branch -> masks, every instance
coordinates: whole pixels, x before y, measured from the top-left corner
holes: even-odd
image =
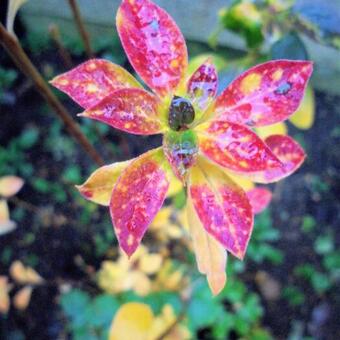
[[[5,27],[0,22],[0,42],[11,57],[18,68],[29,78],[33,81],[38,91],[45,99],[49,105],[63,122],[70,133],[82,146],[92,159],[99,165],[103,165],[104,161],[91,144],[81,130],[79,126],[73,119],[63,105],[53,93],[42,76],[32,63],[16,38],[6,31]]]
[[[79,32],[83,41],[85,50],[88,57],[89,58],[93,58],[94,56],[91,46],[88,32],[86,31],[78,5],[76,0],[69,0],[69,2],[73,15],[75,21]]]
[[[50,35],[58,50],[60,56],[63,61],[63,62],[67,69],[72,69],[73,65],[71,57],[69,53],[65,47],[61,39],[59,28],[57,25],[53,24],[52,23],[49,27],[49,31]]]

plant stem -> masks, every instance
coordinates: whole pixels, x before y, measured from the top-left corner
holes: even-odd
[[[55,24],[51,24],[49,27],[49,31],[50,35],[58,50],[60,56],[66,68],[70,69],[74,66],[73,65],[71,57],[69,53],[65,47],[61,39],[59,27]]]
[[[88,32],[85,28],[82,18],[79,7],[76,0],[69,0],[69,2],[73,15],[75,21],[79,32],[83,41],[84,47],[88,58],[93,58],[94,56],[91,46]]]
[[[0,23],[0,42],[11,57],[18,68],[28,77],[33,81],[38,91],[45,99],[49,105],[56,113],[63,122],[70,133],[82,146],[85,150],[98,165],[103,165],[104,161],[91,144],[81,130],[78,124],[75,122],[66,109],[54,94],[42,76],[32,63],[16,38],[6,31],[5,27]]]

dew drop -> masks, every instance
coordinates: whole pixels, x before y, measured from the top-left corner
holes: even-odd
[[[293,85],[289,82],[282,82],[275,91],[275,94],[284,95],[285,95],[291,90],[292,86]]]

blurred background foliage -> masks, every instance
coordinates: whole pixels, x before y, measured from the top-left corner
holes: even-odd
[[[328,76],[338,71],[340,40],[340,7],[338,3],[315,0],[230,0],[214,14],[214,27],[207,27],[209,39],[193,39],[196,33],[186,29],[192,72],[210,55],[218,68],[221,90],[246,68],[268,59],[313,59],[317,54],[316,70],[319,75],[310,86],[298,112],[285,124],[256,131],[263,135],[290,132],[306,149],[308,158],[301,170],[283,183],[271,186],[274,196],[271,207],[258,216],[245,261],[229,258],[228,269],[228,284],[219,296],[213,299],[204,278],[197,271],[184,213],[185,193],[177,190],[161,211],[147,233],[143,245],[129,262],[119,250],[106,209],[85,201],[73,186],[82,183],[95,168],[33,89],[32,82],[21,74],[1,48],[0,58],[0,108],[2,120],[0,134],[0,176],[15,175],[26,181],[20,191],[13,189],[13,183],[0,186],[0,339],[124,339],[127,333],[134,339],[339,339],[340,272],[339,229],[339,159],[340,117],[339,88]],[[65,32],[63,14],[50,15],[56,6],[67,9],[69,4],[57,1],[35,2],[31,0],[23,10],[23,17],[16,21],[15,31],[27,52],[47,80],[86,59],[84,46],[72,21],[70,35]],[[108,163],[128,159],[160,144],[159,137],[134,137],[89,120],[80,120],[82,130]],[[121,47],[116,33],[90,21],[84,16],[95,55],[107,59],[131,69]],[[74,115],[80,110],[60,93],[55,92]],[[192,2],[181,0],[180,14],[191,9]],[[32,14],[39,6],[45,10],[40,21]],[[1,19],[4,23],[6,1],[1,3]],[[79,0],[80,10],[86,12],[86,4]],[[222,39],[225,34],[231,34],[229,42]],[[112,10],[109,15],[112,26],[114,14]],[[192,29],[201,24],[198,17]],[[208,1],[198,1],[209,8]],[[4,194],[9,188],[13,195]]]

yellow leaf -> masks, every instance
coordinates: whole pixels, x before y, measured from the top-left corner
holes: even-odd
[[[5,200],[0,200],[0,224],[9,220],[9,211],[7,203]]]
[[[220,244],[220,243],[207,233],[198,217],[193,204],[192,199],[189,194],[187,205],[188,220],[196,258],[199,271],[207,276],[208,283],[213,295],[217,295],[224,288],[226,281],[226,272],[227,252]]]
[[[144,273],[138,270],[133,270],[135,271],[131,271],[128,275],[128,277],[131,281],[131,289],[133,289],[137,295],[141,296],[145,296],[151,292],[151,282],[148,276]]]
[[[0,313],[5,314],[7,314],[10,306],[10,301],[9,294],[8,294],[10,290],[11,289],[9,284],[8,283],[8,278],[5,276],[0,276]]]
[[[113,164],[104,166],[100,168],[93,172],[85,183],[81,185],[76,187],[85,198],[93,202],[102,205],[107,206],[109,205],[113,188],[121,173],[128,165],[132,160],[114,163]]]
[[[147,274],[153,274],[157,272],[160,268],[162,264],[162,256],[158,254],[145,254],[140,260],[139,265],[139,269],[143,272]]]
[[[247,191],[252,189],[256,186],[254,184],[249,178],[245,177],[239,176],[233,173],[231,173],[225,170],[225,171],[230,178],[236,183],[245,191]]]
[[[13,30],[14,21],[18,11],[21,7],[21,6],[27,2],[27,0],[10,0],[8,4],[7,16],[6,27],[9,33],[15,35],[14,31]]]
[[[263,139],[264,139],[271,135],[275,135],[277,134],[282,135],[286,135],[287,133],[287,127],[285,123],[283,122],[279,122],[279,123],[271,125],[259,127],[256,128],[256,133]]]
[[[33,290],[32,286],[26,286],[24,287],[16,293],[13,299],[13,305],[19,310],[25,310],[28,306],[31,298],[32,290]]]
[[[297,128],[305,130],[311,128],[314,122],[315,110],[315,101],[314,94],[313,90],[311,86],[308,86],[305,95],[301,104],[299,108],[290,118],[291,123],[295,125]]]
[[[6,201],[0,199],[0,236],[10,232],[13,231],[16,227],[16,223],[10,220],[9,217],[9,211],[8,206]]]
[[[133,283],[129,280],[128,273],[129,268],[124,266],[119,263],[117,263],[110,261],[104,261],[101,266],[101,268],[98,274],[98,284],[100,288],[109,293],[113,294],[131,289]]]
[[[5,176],[0,178],[0,196],[6,197],[10,197],[16,194],[22,187],[24,183],[24,181],[20,178],[16,176]]]
[[[21,261],[14,261],[10,267],[9,271],[13,279],[17,282],[21,284],[28,284],[37,285],[43,283],[43,279],[34,269],[29,267],[25,267]]]
[[[170,222],[170,218],[173,210],[171,207],[164,207],[160,209],[160,210],[157,214],[152,223],[150,227],[152,229],[156,229],[163,228]]]
[[[157,274],[156,278],[154,282],[154,290],[157,291],[165,290],[168,291],[176,291],[183,290],[187,280],[184,280],[183,273],[181,268],[176,267],[171,260],[166,260]]]
[[[169,197],[171,197],[175,195],[181,191],[182,189],[183,191],[183,186],[182,182],[177,178],[178,177],[172,176],[169,187],[167,195]]]
[[[130,302],[132,303],[127,303],[120,307],[115,316],[110,331],[109,340],[148,340],[149,333],[154,319],[153,313],[151,309],[148,305],[140,303]]]

